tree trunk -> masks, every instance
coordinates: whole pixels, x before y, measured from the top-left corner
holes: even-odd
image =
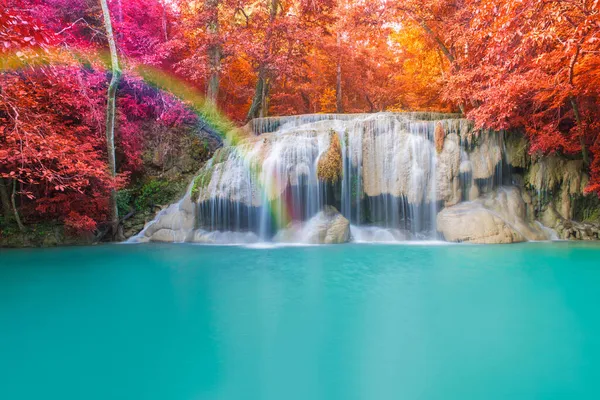
[[[252,103],[247,115],[246,120],[249,121],[255,118],[257,118],[262,114],[264,114],[261,109],[264,104],[263,97],[265,94],[265,85],[264,70],[262,67],[259,69],[259,73],[255,89],[255,92]]]
[[[21,221],[16,205],[16,185],[17,181],[13,180],[12,188],[11,201],[15,220],[21,232],[25,231],[25,228]]]
[[[370,97],[366,94],[365,93],[365,98],[367,101],[369,105],[370,109],[370,113],[376,112],[375,111],[375,106],[373,102],[371,101]]]
[[[9,194],[8,193],[8,188],[10,184],[9,182],[2,178],[0,178],[0,201],[2,205],[2,209],[5,220],[9,220],[12,219],[12,207]]]
[[[25,231],[25,227],[21,221],[21,217],[19,215],[19,211],[17,208],[17,179],[0,179],[0,197],[2,200],[2,210],[6,219],[10,218],[11,213],[20,231],[23,232]],[[12,191],[10,195],[10,203],[8,197],[8,187],[12,185]]]
[[[310,113],[311,109],[310,106],[311,106],[309,97],[304,91],[300,91],[300,94],[303,101],[304,108],[304,112],[306,113]]]
[[[580,53],[580,43],[578,43],[575,49],[575,52],[570,62],[569,69],[569,83],[573,89],[574,87],[574,69],[579,57]],[[574,114],[576,121],[576,123],[579,128],[582,128],[581,121],[582,123],[578,105],[577,100],[573,95],[570,95],[569,98]],[[580,139],[580,143],[584,167],[589,167],[589,158],[588,153],[585,142],[585,138],[583,132],[581,132]]]
[[[269,97],[270,85],[268,78],[265,76],[263,79],[262,91],[261,100],[261,104],[259,116],[263,118],[268,116],[269,101]]]
[[[341,37],[338,31],[336,39],[337,49],[338,55],[336,69],[337,67],[336,76],[336,113],[344,113],[343,107],[342,86],[342,79],[341,56]]]
[[[119,65],[117,50],[112,28],[110,12],[108,7],[107,0],[100,0],[102,8],[106,33],[108,41],[111,59],[111,70],[112,74],[107,93],[106,128],[106,133],[108,160],[109,171],[113,180],[116,176],[116,163],[114,138],[116,106],[116,94],[118,85],[120,80],[121,72]],[[110,190],[109,209],[109,221],[112,231],[113,239],[121,240],[120,228],[117,204],[117,193],[114,188]]]
[[[424,20],[420,20],[415,17],[411,15],[412,18],[419,23],[419,24],[423,29],[437,44],[439,49],[449,61],[450,65],[451,72],[458,72],[460,69],[459,65],[457,64],[454,56],[450,50],[445,44],[441,38],[437,35],[435,33]],[[465,108],[463,103],[457,105],[464,116],[465,114]],[[442,75],[443,73],[443,63],[442,65]]]
[[[266,64],[260,64],[258,72],[258,79],[256,84],[254,97],[246,118],[246,122],[254,118],[268,116],[268,103],[270,87],[269,77]],[[269,5],[270,21],[271,25],[275,21],[279,7],[279,0],[267,0]],[[273,51],[272,46],[272,42],[268,33],[265,41],[268,54],[271,55]]]
[[[585,138],[582,131],[580,138],[580,142],[583,162],[585,167],[589,166],[589,158],[587,148],[585,142]],[[576,121],[578,127],[582,128],[581,122],[581,118],[576,98],[570,95],[570,100],[574,113]]]
[[[219,0],[205,0],[205,4],[207,9],[210,14],[210,18],[208,24],[208,30],[212,38],[212,43],[208,49],[209,70],[210,74],[207,85],[207,91],[206,95],[207,101],[213,105],[217,105],[220,82],[221,50],[220,44],[218,43],[219,29],[218,10]]]

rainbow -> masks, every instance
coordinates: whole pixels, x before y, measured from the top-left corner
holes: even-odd
[[[133,60],[120,55],[120,62],[127,74],[138,76],[148,85],[168,93],[181,101],[203,121],[209,124],[233,150],[243,158],[251,173],[252,180],[256,183],[267,199],[272,199],[276,193],[282,193],[276,188],[265,188],[261,183],[259,169],[251,166],[249,154],[244,154],[242,148],[234,146],[244,139],[248,138],[250,134],[239,128],[211,102],[206,101],[204,93],[192,84],[170,71],[147,65],[137,63]],[[40,50],[24,49],[0,55],[0,72],[5,72],[26,69],[38,69],[48,66],[69,66],[96,65],[110,71],[110,57],[107,51],[92,49],[79,50],[57,47]],[[266,205],[271,216],[277,227],[284,227],[292,220],[290,200],[285,198],[283,201],[266,201]]]

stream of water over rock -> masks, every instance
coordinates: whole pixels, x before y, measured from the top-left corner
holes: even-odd
[[[179,203],[168,208],[137,237],[136,241],[158,241],[228,243],[267,241],[318,243],[339,243],[351,240],[364,241],[436,240],[440,237],[437,221],[440,210],[490,194],[500,186],[513,184],[510,168],[511,153],[507,152],[504,133],[473,130],[472,123],[455,115],[434,113],[380,113],[349,115],[323,114],[255,119],[245,129],[251,133],[234,146],[222,147],[202,169],[185,198]]]

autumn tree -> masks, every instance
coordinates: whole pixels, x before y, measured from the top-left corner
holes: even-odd
[[[572,0],[557,2],[522,1],[469,2],[468,13],[473,16],[467,24],[460,42],[469,56],[460,61],[460,70],[453,73],[446,90],[446,99],[471,105],[468,116],[476,121],[478,125],[499,129],[521,129],[530,137],[532,153],[560,152],[566,155],[579,155],[586,166],[590,161],[589,148],[595,145],[598,133],[595,115],[598,111],[598,68],[600,45],[600,16],[597,2]],[[597,179],[592,167],[592,179]]]
[[[105,30],[110,52],[111,68],[111,79],[108,87],[107,96],[106,125],[106,136],[109,172],[113,179],[116,177],[115,139],[115,133],[116,93],[120,78],[121,72],[119,65],[117,50],[113,33],[110,11],[108,7],[107,0],[100,0],[103,14]],[[110,189],[109,210],[109,217],[112,228],[112,233],[117,238],[119,229],[119,217],[117,203],[117,192],[114,187]]]

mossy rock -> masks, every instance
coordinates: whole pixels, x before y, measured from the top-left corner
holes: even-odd
[[[317,171],[318,178],[322,181],[329,183],[335,183],[339,181],[343,174],[343,166],[341,146],[339,136],[336,132],[332,131],[330,133],[330,142],[329,149],[320,158],[318,162]]]
[[[194,179],[192,186],[191,193],[191,197],[194,202],[198,200],[200,195],[200,191],[205,188],[210,184],[212,177],[214,168],[211,166],[205,166],[200,172]]]
[[[529,144],[527,140],[523,135],[516,133],[507,133],[505,141],[506,153],[506,157],[507,161],[511,166],[521,168],[527,168],[530,162],[529,155]]]

